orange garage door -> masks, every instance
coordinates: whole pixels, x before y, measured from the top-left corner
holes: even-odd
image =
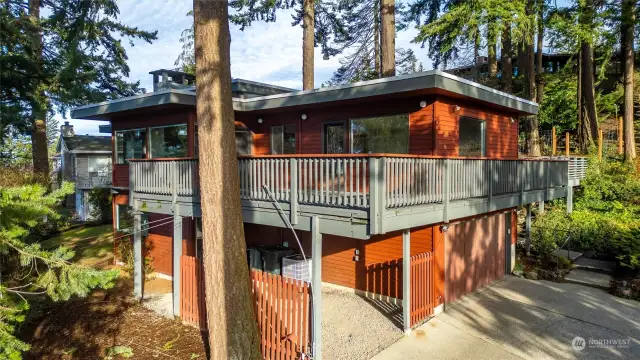
[[[445,253],[446,303],[452,302],[464,295],[486,286],[495,280],[504,277],[505,269],[505,214],[501,213],[452,224],[446,232]]]

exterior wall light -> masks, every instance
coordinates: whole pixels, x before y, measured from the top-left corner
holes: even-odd
[[[257,121],[260,125],[261,124],[263,123],[263,119],[262,118],[258,118]]]
[[[457,105],[455,105],[454,110],[455,108],[455,112],[459,112],[460,111],[460,107]]]
[[[421,109],[422,108],[426,107],[427,104],[426,101],[420,101],[419,106],[420,104]]]
[[[306,120],[307,119],[307,115],[303,113],[301,116],[302,121],[303,120]]]
[[[515,119],[512,117],[510,117],[510,122],[513,123],[515,122]]]
[[[441,228],[442,232],[446,232],[448,230],[449,226],[449,224],[445,224],[441,225]]]

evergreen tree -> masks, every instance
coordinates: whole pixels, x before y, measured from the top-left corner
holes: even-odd
[[[635,138],[633,115],[634,83],[634,65],[635,61],[634,44],[634,28],[636,25],[636,13],[640,7],[636,3],[634,0],[623,0],[621,7],[621,52],[623,64],[623,80],[624,92],[623,113],[624,135],[624,153],[626,162],[631,162],[636,157]]]
[[[0,183],[0,271],[0,359],[21,359],[21,353],[29,349],[29,345],[22,342],[15,337],[14,333],[16,326],[25,319],[25,313],[29,306],[29,300],[35,296],[47,296],[56,301],[64,301],[73,296],[85,296],[94,288],[110,288],[118,274],[117,270],[101,271],[71,263],[75,252],[63,247],[51,250],[42,249],[38,243],[27,243],[26,240],[31,230],[41,223],[55,221],[59,216],[54,209],[64,197],[75,192],[71,183],[64,183],[60,190],[46,194],[46,189],[40,185],[26,185],[18,187],[3,187],[4,183]],[[0,181],[4,181],[5,173]]]
[[[115,0],[88,1],[84,0],[14,0],[0,2],[0,26],[3,44],[0,48],[0,64],[3,70],[0,74],[0,136],[10,125],[26,134],[31,134],[34,166],[38,172],[48,173],[48,158],[46,142],[46,118],[54,111],[64,114],[69,107],[132,95],[142,91],[138,82],[129,83],[123,79],[129,75],[126,53],[121,41],[139,39],[150,42],[156,38],[156,32],[147,32],[117,22],[119,11]]]

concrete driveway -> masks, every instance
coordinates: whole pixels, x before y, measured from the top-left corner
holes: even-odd
[[[447,310],[380,353],[372,359],[378,360],[405,359],[562,359],[640,359],[640,302],[612,297],[604,291],[574,284],[533,281],[509,276],[503,280],[452,305],[447,306]],[[572,343],[577,336],[585,339],[584,349],[574,349]]]

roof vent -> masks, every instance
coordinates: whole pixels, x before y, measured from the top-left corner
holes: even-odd
[[[62,126],[61,124],[60,130],[61,128],[61,133],[63,137],[71,137],[75,135],[73,125],[69,125],[71,124],[67,121],[66,120]]]

